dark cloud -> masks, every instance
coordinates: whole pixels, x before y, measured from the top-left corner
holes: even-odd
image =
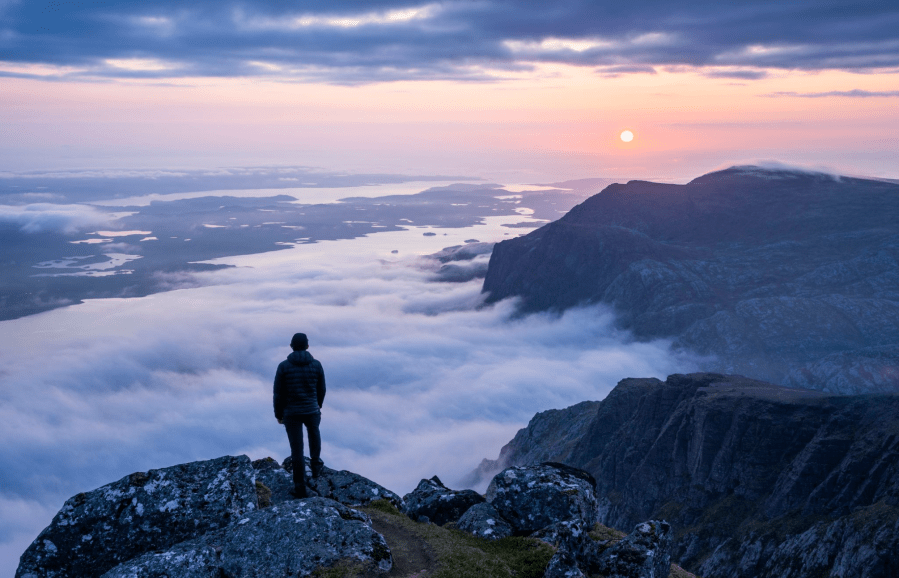
[[[882,98],[899,97],[899,91],[871,91],[855,89],[847,91],[833,91],[823,92],[803,93],[788,91],[784,91],[771,93],[764,95],[770,97],[789,97],[812,98],[844,97],[855,98]]]
[[[759,0],[734,4],[702,0],[690,3],[657,0],[640,3],[602,3],[591,0],[564,0],[559,2],[487,1],[416,2],[401,0],[358,3],[209,0],[130,2],[112,0],[108,2],[64,2],[28,1],[0,3],[0,60],[14,65],[45,64],[76,68],[56,74],[101,77],[269,76],[300,81],[321,81],[348,84],[405,79],[489,80],[502,70],[525,70],[534,63],[547,62],[599,67],[602,73],[647,72],[651,66],[704,66],[758,68],[867,70],[899,67],[899,7],[892,1]],[[759,72],[716,73],[744,79],[758,78]],[[8,67],[6,74],[33,74],[30,70]]]
[[[705,73],[705,77],[714,78],[737,79],[750,80],[755,80],[767,77],[768,75],[767,71],[757,70],[712,70]]]
[[[594,71],[603,76],[610,77],[615,77],[627,74],[658,74],[654,67],[646,65],[620,65],[616,66],[599,67]]]

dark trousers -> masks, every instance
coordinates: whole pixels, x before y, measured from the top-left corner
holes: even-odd
[[[286,416],[283,420],[290,444],[293,466],[293,476],[295,491],[305,494],[305,470],[303,428],[305,424],[309,440],[310,458],[312,463],[320,465],[322,462],[320,457],[321,451],[321,441],[320,430],[321,414],[317,412],[313,414],[306,414],[290,416]]]

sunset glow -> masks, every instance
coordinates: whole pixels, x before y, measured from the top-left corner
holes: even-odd
[[[46,168],[298,164],[338,169],[393,172],[411,170],[493,177],[511,172],[524,180],[593,176],[649,176],[686,179],[720,164],[764,157],[876,176],[894,176],[899,126],[899,59],[878,26],[887,15],[843,12],[840,39],[797,50],[790,41],[832,17],[811,9],[804,17],[771,15],[767,35],[752,36],[759,24],[748,10],[737,19],[696,8],[709,23],[721,18],[721,38],[704,38],[714,26],[676,28],[667,21],[689,22],[694,10],[683,5],[666,6],[650,21],[637,19],[612,25],[602,13],[562,13],[522,7],[518,15],[544,30],[541,36],[501,29],[501,10],[474,16],[455,5],[427,4],[403,6],[383,0],[361,12],[349,9],[295,12],[275,6],[230,11],[214,34],[220,43],[201,53],[181,40],[196,24],[187,12],[140,9],[124,2],[102,14],[73,6],[56,23],[57,48],[51,51],[23,23],[18,35],[0,36],[0,170],[14,171]],[[94,30],[110,37],[103,55],[91,54],[73,21],[105,22],[117,10],[125,27]],[[6,3],[0,6],[16,23],[39,17],[22,4]],[[624,139],[618,121],[640,116],[640,141]],[[465,22],[480,48],[457,42],[458,29],[440,22]],[[686,37],[707,64],[676,60]],[[229,48],[237,36],[259,46],[242,54]],[[375,31],[392,34],[394,47],[381,53]],[[826,56],[858,43],[852,60]],[[149,38],[167,38],[176,48],[160,52]],[[426,55],[416,44],[427,33],[436,44]],[[315,46],[344,42],[344,56]],[[146,42],[144,51],[123,48]],[[596,139],[597,134],[616,134],[614,139]],[[493,60],[472,56],[495,52]],[[212,2],[209,13],[226,9]]]

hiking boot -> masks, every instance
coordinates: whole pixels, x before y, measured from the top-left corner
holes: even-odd
[[[309,497],[304,487],[302,490],[294,488],[296,489],[289,490],[289,494],[294,498],[299,499],[304,499]]]
[[[312,463],[310,467],[311,469],[311,474],[312,478],[317,478],[319,477],[324,466],[324,462],[320,462],[316,463]]]

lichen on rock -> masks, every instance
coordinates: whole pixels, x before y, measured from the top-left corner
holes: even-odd
[[[22,555],[16,577],[21,578],[58,578],[74,576],[97,576],[122,562],[148,551],[163,549],[206,532],[226,526],[258,507],[254,475],[250,460],[245,456],[226,456],[217,459],[194,462],[146,472],[137,472],[90,492],[80,493],[68,500],[52,521]]]
[[[456,522],[474,505],[485,501],[484,497],[471,490],[452,490],[446,487],[436,475],[429,479],[422,479],[413,491],[403,496],[404,512],[413,520],[424,518],[433,523],[441,526],[449,522]]]
[[[528,534],[565,520],[578,520],[589,528],[596,522],[597,501],[594,492],[595,480],[585,471],[560,464],[547,462],[536,466],[514,466],[502,471],[493,478],[487,490],[487,498],[502,517],[509,521],[517,534]]]
[[[101,578],[146,578],[162,576],[169,578],[211,578],[221,576],[308,576],[317,570],[348,562],[363,567],[371,574],[386,574],[392,568],[392,555],[383,537],[373,529],[369,516],[326,498],[309,498],[273,506],[250,514],[230,526],[179,544],[165,551],[145,554],[110,570]]]

